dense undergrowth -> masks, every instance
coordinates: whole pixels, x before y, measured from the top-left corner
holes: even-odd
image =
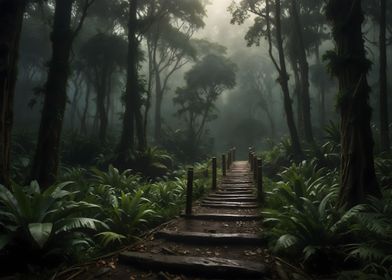
[[[57,267],[61,264],[68,265],[90,259],[124,246],[133,242],[149,229],[177,215],[184,209],[186,188],[185,173],[184,168],[180,168],[164,177],[151,180],[131,170],[121,171],[110,165],[105,172],[95,167],[89,168],[66,168],[62,173],[61,178],[58,183],[45,190],[41,190],[37,183],[33,182],[28,186],[20,186],[13,183],[11,191],[0,185],[0,259],[2,266],[10,271],[25,271],[31,273],[36,269],[40,270]],[[194,200],[202,196],[208,186],[205,170],[208,163],[195,165]]]
[[[339,189],[339,143],[335,128],[330,126],[327,135],[327,142],[316,152],[309,149],[305,160],[301,162],[290,160],[290,146],[285,140],[271,151],[262,155],[265,161],[266,171],[268,175],[264,180],[265,193],[263,214],[264,218],[264,232],[268,239],[270,249],[278,256],[282,257],[318,278],[322,275],[336,279],[392,279],[392,190],[391,186],[392,174],[392,160],[384,155],[376,157],[375,164],[377,174],[382,191],[382,197],[369,197],[361,204],[347,210],[340,209],[336,206]]]
[[[25,187],[14,183],[11,190],[0,186],[0,262],[11,271],[17,266],[18,271],[22,268],[30,273],[35,270],[49,269],[60,264],[66,266],[88,260],[132,243],[149,229],[177,215],[184,209],[186,184],[184,166],[175,165],[176,160],[161,150],[152,148],[133,156],[141,164],[138,169],[120,171],[109,164],[113,151],[108,147],[103,147],[86,139],[76,139],[71,137],[72,141],[67,142],[62,158],[64,167],[58,183],[43,192],[35,181]],[[303,161],[293,159],[289,140],[284,140],[267,152],[261,154],[264,164],[264,200],[263,204],[264,232],[275,255],[285,259],[317,278],[327,277],[335,279],[392,279],[392,159],[386,155],[377,155],[375,161],[376,172],[382,191],[382,197],[370,197],[361,204],[347,210],[336,207],[339,190],[339,170],[340,138],[338,126],[331,124],[326,129],[326,142],[318,147],[307,147]],[[31,145],[28,138],[20,136],[14,149],[14,181],[21,182],[29,162],[28,150]],[[194,199],[200,198],[207,190],[208,183],[206,173],[209,163],[195,164]]]

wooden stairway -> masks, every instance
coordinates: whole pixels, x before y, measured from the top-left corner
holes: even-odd
[[[138,246],[120,254],[119,259],[120,263],[148,271],[165,272],[194,277],[229,279],[262,279],[270,276],[269,257],[264,248],[264,240],[260,234],[258,207],[252,175],[249,170],[248,162],[238,161],[233,163],[231,168],[227,174],[221,181],[216,191],[210,194],[194,207],[194,214],[190,216],[183,215],[169,224],[165,229],[155,233],[148,242],[143,243],[142,247]]]

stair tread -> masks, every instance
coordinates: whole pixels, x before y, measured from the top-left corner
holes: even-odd
[[[266,264],[257,262],[219,258],[180,256],[162,255],[148,253],[142,253],[129,251],[120,254],[119,257],[121,263],[139,266],[149,269],[161,271],[167,271],[195,275],[203,275],[207,277],[227,277],[231,276],[236,277],[262,277],[268,275],[269,268]]]

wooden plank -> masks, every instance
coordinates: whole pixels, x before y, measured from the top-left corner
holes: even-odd
[[[254,205],[258,206],[256,205],[258,204],[251,202],[237,202],[221,201],[208,201],[208,199],[204,199],[203,201],[202,199],[202,203],[209,203],[218,204],[239,206]]]
[[[220,187],[252,187],[253,189],[253,184],[225,184],[221,183]]]
[[[175,273],[207,277],[207,278],[218,277],[228,279],[233,277],[241,279],[247,279],[252,278],[257,279],[261,279],[269,275],[269,268],[266,264],[255,262],[217,258],[178,256],[160,255],[148,253],[131,252],[129,251],[120,254],[119,259],[121,263],[139,267],[149,270],[160,271],[165,271]]]
[[[249,191],[247,192],[255,191],[255,189],[253,188],[244,188],[246,189],[242,188],[231,187],[228,187],[224,188],[218,188],[217,192],[220,191],[230,191],[228,190],[233,191]]]
[[[255,191],[255,189],[253,188],[238,188],[232,187],[228,187],[226,188],[222,188],[218,190],[222,190],[227,192],[238,191]]]
[[[251,179],[240,178],[236,179],[232,178],[231,179],[226,176],[221,182],[221,184],[249,184],[249,185],[253,184],[254,181]]]
[[[256,189],[252,187],[242,187],[228,186],[224,186],[226,187],[221,187],[220,190],[239,190],[241,191],[246,190],[250,191],[249,190],[251,191]]]
[[[210,203],[201,203],[201,206],[209,208],[218,208],[235,209],[255,209],[259,207],[256,205],[245,205],[229,204]]]
[[[218,189],[215,193],[225,192],[226,194],[228,191],[233,192],[245,192],[250,193],[254,191],[257,191],[253,188],[243,189],[233,188],[229,189],[225,188],[218,188]]]
[[[212,193],[211,195],[210,193],[208,197],[221,198],[230,198],[234,197],[243,198],[255,198],[257,197],[253,194],[240,194],[222,193]]]
[[[202,201],[221,202],[257,202],[256,198],[254,197],[207,197]]]
[[[170,241],[187,243],[198,244],[206,244],[210,245],[214,244],[237,245],[261,245],[265,243],[265,238],[255,234],[237,233],[215,233],[193,232],[188,232],[186,231],[180,232],[163,230],[156,233],[154,238],[164,239]]]
[[[248,215],[228,214],[199,214],[187,215],[183,213],[182,215],[181,213],[181,217],[188,219],[201,220],[224,221],[248,221],[261,220],[263,216],[259,215]]]
[[[218,194],[224,194],[239,195],[253,195],[253,191],[219,191],[215,193]]]

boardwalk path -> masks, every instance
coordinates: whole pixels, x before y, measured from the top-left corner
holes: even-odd
[[[247,162],[237,161],[232,164],[232,168],[221,181],[216,191],[211,193],[203,200],[195,205],[192,217],[183,217],[173,220],[163,229],[155,233],[144,242],[119,255],[119,263],[116,270],[105,276],[109,279],[202,279],[206,278],[223,279],[271,279],[269,264],[271,260],[265,248],[264,240],[261,236],[259,209],[256,200],[256,192],[251,174]]]

